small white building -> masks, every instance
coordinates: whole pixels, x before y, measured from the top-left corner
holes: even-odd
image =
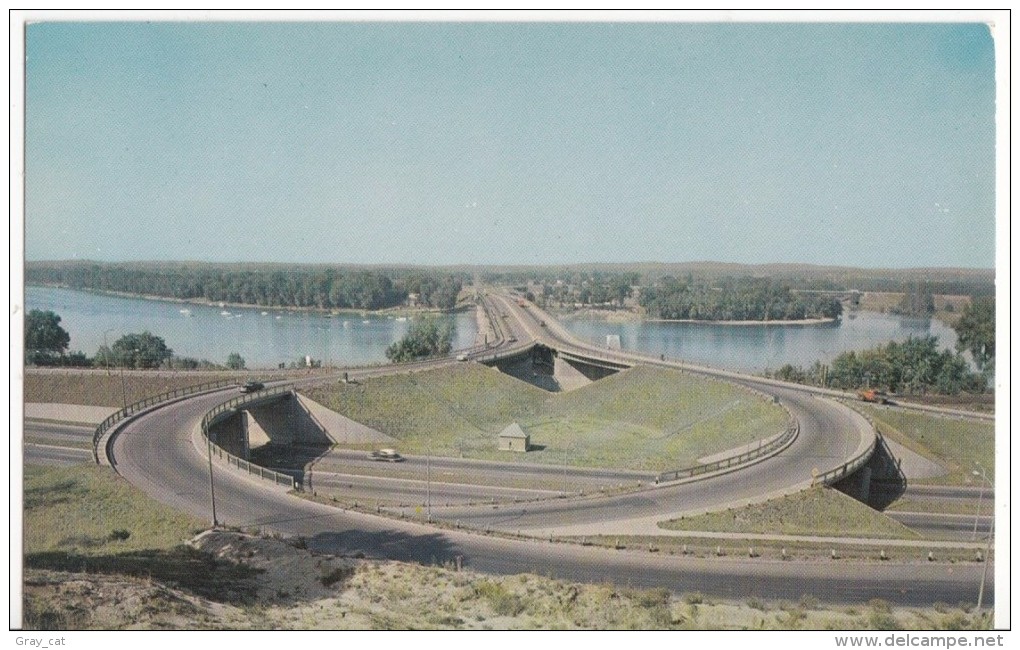
[[[507,427],[499,434],[498,443],[499,450],[521,452],[527,452],[530,444],[530,435],[523,431],[519,424],[513,423]]]

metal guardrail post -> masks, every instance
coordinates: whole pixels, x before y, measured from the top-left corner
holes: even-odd
[[[237,383],[231,379],[214,381],[165,392],[158,395],[144,398],[120,409],[100,423],[93,435],[93,456],[95,463],[99,465],[99,457],[98,450],[100,441],[105,433],[116,423],[150,406],[172,400],[180,396],[190,395],[212,389],[218,388]]]

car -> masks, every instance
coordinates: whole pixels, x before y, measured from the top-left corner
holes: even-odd
[[[250,380],[239,386],[240,393],[252,393],[261,390],[265,387],[263,383],[254,380]]]
[[[463,362],[468,360],[468,358],[467,354],[458,354],[456,358],[457,360],[458,361]]]
[[[405,460],[399,453],[392,449],[381,449],[370,452],[369,457],[372,460],[394,462],[401,462]]]

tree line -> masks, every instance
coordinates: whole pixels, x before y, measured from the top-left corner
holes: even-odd
[[[689,276],[682,280],[669,276],[653,286],[642,289],[639,303],[654,317],[672,320],[742,321],[799,320],[814,318],[837,318],[842,312],[842,304],[832,296],[809,294],[794,294],[789,286],[767,278],[726,278],[714,283],[696,280]]]
[[[149,369],[217,369],[225,367],[206,360],[177,356],[167,345],[164,339],[148,331],[126,334],[108,346],[102,345],[93,358],[81,351],[69,351],[70,335],[61,325],[62,318],[53,311],[30,310],[25,319],[25,342],[24,359],[27,366],[79,367]],[[230,369],[244,369],[245,363],[239,354],[233,353],[227,359],[226,367]]]
[[[908,293],[919,285],[937,295],[993,296],[995,292],[994,271],[942,269],[936,273],[921,269],[909,270],[867,269],[784,264],[750,265],[715,263],[688,263],[666,264],[642,263],[601,265],[528,267],[484,270],[480,271],[482,280],[490,284],[512,285],[535,284],[579,286],[586,282],[596,285],[613,283],[620,278],[628,278],[631,285],[651,286],[672,278],[684,277],[715,284],[729,278],[747,277],[766,278],[790,287],[793,291],[846,291]]]
[[[851,351],[840,354],[828,366],[817,362],[807,370],[787,364],[771,375],[780,380],[814,384],[837,389],[850,390],[869,388],[895,393],[910,394],[934,393],[952,395],[962,392],[980,393],[986,389],[986,378],[980,373],[971,371],[968,362],[959,352],[941,349],[936,336],[911,337],[901,343],[895,341],[862,351]]]
[[[817,361],[808,369],[787,364],[770,375],[783,380],[849,390],[872,388],[897,393],[917,394],[934,393],[954,395],[960,392],[983,392],[994,378],[995,362],[995,302],[993,298],[977,298],[968,306],[954,328],[958,337],[956,351],[940,349],[936,336],[912,337],[903,342],[891,342],[867,350],[845,352],[836,357],[830,366]],[[974,373],[963,352],[970,354],[978,371]]]
[[[434,318],[417,319],[412,323],[407,333],[399,340],[386,349],[385,354],[388,359],[394,362],[406,362],[446,354],[451,351],[454,334],[454,325],[448,321],[440,322]]]
[[[62,264],[33,263],[26,265],[26,283],[63,286],[80,290],[102,291],[155,296],[174,299],[245,304],[265,307],[376,310],[402,305],[413,295],[417,305],[446,310],[454,308],[466,276],[462,274],[410,269],[375,270],[308,267],[301,266],[267,269],[225,267],[218,265],[156,265],[88,263]]]

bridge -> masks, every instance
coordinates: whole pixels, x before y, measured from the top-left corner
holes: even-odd
[[[215,490],[219,522],[305,537],[313,550],[417,561],[449,561],[456,555],[475,570],[502,573],[537,571],[569,579],[583,579],[585,575],[620,583],[727,594],[737,585],[742,597],[795,598],[807,593],[827,602],[862,602],[877,596],[896,603],[958,602],[970,598],[981,569],[959,566],[952,572],[920,572],[910,565],[834,563],[813,567],[767,564],[748,559],[716,563],[549,544],[549,536],[652,531],[656,522],[683,513],[730,507],[841,480],[857,471],[875,450],[875,429],[856,412],[829,398],[838,394],[622,351],[603,350],[572,337],[553,318],[531,305],[526,310],[505,296],[493,293],[483,298],[487,311],[508,315],[497,318],[498,340],[457,354],[490,365],[528,361],[555,377],[558,361],[578,372],[613,372],[642,362],[723,379],[776,397],[799,424],[799,436],[778,452],[739,469],[652,485],[639,492],[594,499],[558,499],[498,507],[454,506],[437,510],[435,518],[448,524],[444,528],[346,510],[293,498],[276,479],[254,481],[234,470],[216,471]],[[202,423],[205,417],[223,406],[227,389],[215,389],[148,407],[118,424],[98,444],[121,475],[159,500],[199,516],[210,517],[209,493],[195,487],[208,483],[211,473]],[[458,364],[457,355],[425,362],[346,370],[353,380],[397,372],[402,373]],[[474,534],[469,528],[511,533],[511,538]]]

